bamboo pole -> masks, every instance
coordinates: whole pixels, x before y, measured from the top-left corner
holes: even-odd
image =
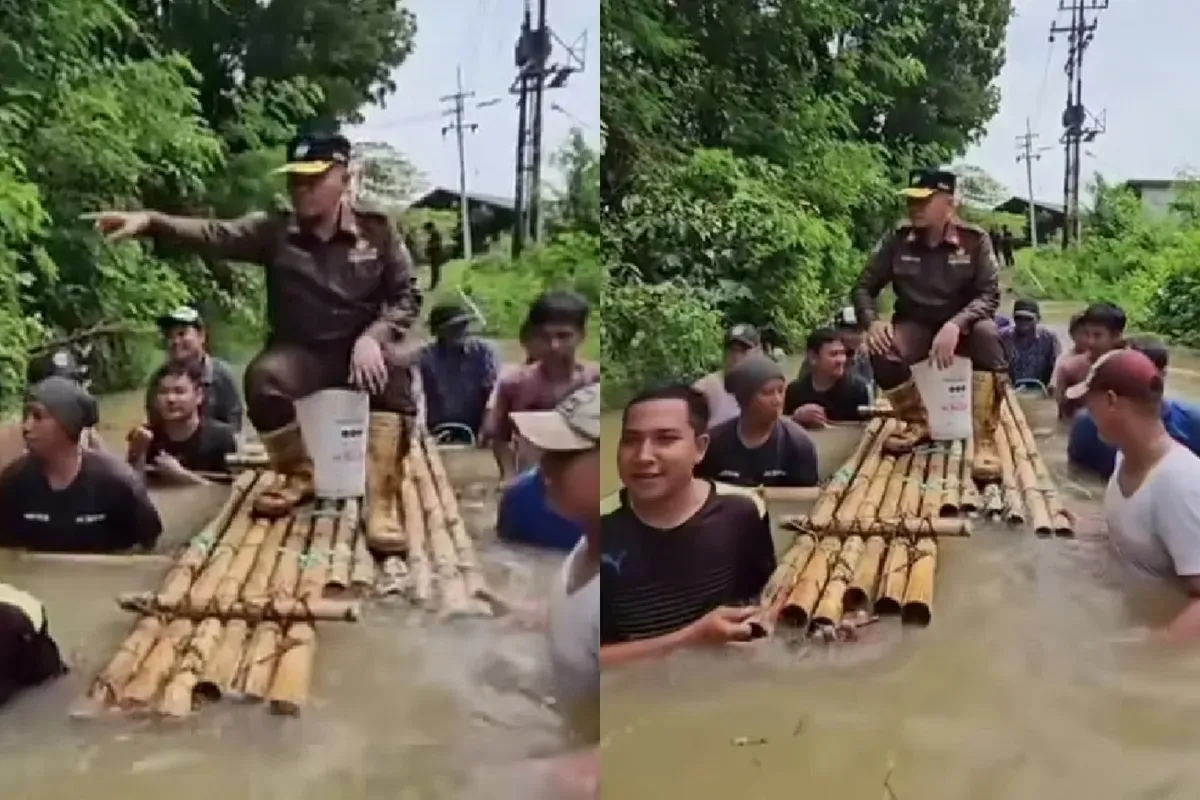
[[[279,625],[274,622],[264,622],[255,627],[239,677],[235,684],[235,689],[242,699],[252,702],[262,701],[266,696],[277,665],[281,633]]]
[[[1012,454],[1013,461],[1016,468],[1018,482],[1035,531],[1039,535],[1049,535],[1053,533],[1053,524],[1044,497],[1039,489],[1036,477],[1020,434],[1017,430],[1010,408],[1005,403],[1002,407],[1002,421]]]
[[[970,519],[960,518],[924,518],[916,516],[889,521],[877,520],[868,524],[853,523],[844,527],[835,524],[828,526],[819,533],[823,536],[844,538],[850,536],[880,536],[886,539],[902,536],[965,537],[972,535],[972,525]],[[814,531],[806,517],[796,517],[785,521],[785,525],[799,531]]]
[[[872,483],[874,475],[881,463],[885,438],[889,433],[885,432],[874,439],[854,474],[841,502],[833,517],[834,524],[845,525],[854,522],[858,517],[860,507],[866,499]],[[894,420],[888,420],[885,424],[885,428],[890,428]]]
[[[876,419],[870,422],[852,454],[834,474],[817,500],[810,517],[814,526],[820,528],[832,522],[834,515],[850,482],[857,473],[859,466],[876,439],[880,438],[886,424],[890,430],[895,420]]]
[[[303,557],[296,592],[297,597],[309,602],[322,598],[329,571],[337,522],[329,516],[319,516],[314,521],[311,541]]]
[[[952,443],[946,459],[944,490],[938,515],[945,517],[954,517],[959,514],[962,502],[962,491],[961,468],[963,453],[965,444],[963,440],[957,440]]]
[[[294,598],[300,574],[301,566],[313,526],[313,521],[294,520],[289,530],[268,585],[269,602],[275,603],[282,600]]]
[[[929,455],[926,451],[914,453],[910,469],[901,498],[899,510],[899,518],[904,519],[918,518],[920,514],[920,502],[924,488],[925,478],[928,466]]]
[[[943,503],[946,468],[946,452],[939,446],[929,454],[928,475],[925,489],[922,494],[919,515],[923,518],[940,518]]]
[[[472,541],[459,509],[455,492],[435,442],[427,436],[424,441],[432,476],[445,513],[448,528],[457,556],[458,566],[469,598],[478,599],[488,593],[481,566]],[[481,604],[471,604],[478,611],[486,611],[486,607]]]
[[[404,522],[409,549],[408,556],[408,566],[410,575],[409,586],[410,599],[414,604],[424,607],[431,602],[433,595],[433,575],[426,544],[427,540],[424,515],[421,502],[412,475],[412,457],[411,452],[406,460],[400,483],[400,494]]]
[[[209,555],[235,518],[249,517],[254,497],[274,482],[274,473],[261,474],[248,472],[242,474],[235,480],[230,493],[217,513],[196,536],[191,539],[174,566],[168,573],[159,590],[159,603],[169,609],[183,600],[208,559]]]
[[[904,591],[901,619],[904,624],[912,624],[924,627],[930,623],[933,600],[937,553],[937,544],[933,539],[925,537],[910,546],[909,578]]]
[[[351,599],[319,598],[306,599],[284,596],[268,598],[263,602],[252,604],[237,600],[220,614],[214,614],[209,608],[184,605],[170,610],[172,614],[194,620],[202,620],[208,617],[216,617],[220,619],[243,619],[251,621],[269,620],[322,621],[337,621],[354,622],[361,618],[361,602]],[[123,593],[117,597],[117,605],[123,610],[141,614],[165,613],[156,604],[155,596],[151,593]]]
[[[856,564],[853,576],[843,595],[843,609],[846,613],[870,608],[874,596],[880,570],[887,546],[886,540],[882,536],[872,535],[866,539],[863,551]]]
[[[881,615],[891,615],[900,613],[904,591],[908,580],[908,558],[907,541],[898,537],[891,542],[884,560],[878,591],[874,604],[874,611]]]
[[[806,630],[810,623],[813,611],[828,580],[832,560],[836,558],[841,548],[841,540],[835,537],[822,537],[815,551],[800,574],[795,586],[789,594],[779,613],[779,620],[788,625]]]
[[[984,504],[972,476],[974,459],[974,439],[966,439],[964,443],[963,456],[961,464],[960,483],[962,489],[960,499],[960,509],[969,514],[976,514]]]
[[[97,708],[120,703],[124,689],[136,672],[164,630],[163,622],[156,616],[143,616],[123,641],[116,652],[103,671],[99,673],[93,681],[86,698],[87,702]]]
[[[908,453],[899,457],[896,461],[888,482],[884,497],[877,515],[878,520],[889,522],[900,519],[899,508],[902,495],[908,481],[913,459],[912,453]]]
[[[354,553],[355,530],[353,524],[348,524],[348,516],[344,506],[337,521],[329,570],[324,589],[336,592],[343,592],[350,588]]]
[[[193,584],[188,594],[188,604],[193,607],[211,607],[219,585],[231,567],[238,548],[249,533],[257,524],[251,517],[248,508],[245,514],[236,516],[227,529],[224,536],[214,547],[207,563]]]
[[[258,550],[254,565],[241,590],[241,598],[246,607],[253,608],[265,607],[269,599],[268,593],[271,576],[275,570],[292,521],[292,517],[283,517],[272,522],[265,539]]]
[[[129,709],[143,709],[148,707],[158,694],[176,662],[180,652],[192,634],[194,626],[189,619],[176,619],[169,624],[152,647],[136,673],[125,688],[122,698],[122,706]]]
[[[308,702],[314,660],[317,645],[315,632],[312,626],[306,623],[298,623],[290,626],[282,645],[275,674],[268,693],[268,707],[272,714],[297,715]]]
[[[342,525],[354,532],[354,559],[351,571],[351,586],[359,591],[368,590],[374,586],[376,566],[367,544],[364,526],[361,523],[360,506],[356,500],[347,500],[343,507]]]
[[[217,584],[213,599],[217,612],[223,614],[239,599],[243,588],[256,561],[260,550],[268,535],[271,524],[265,520],[256,520],[238,546],[229,567]]]
[[[833,563],[828,580],[813,615],[813,625],[817,626],[832,625],[841,620],[843,614],[844,594],[847,587],[853,579],[857,565],[864,552],[864,542],[859,536],[850,536],[845,539],[839,552]]]
[[[448,530],[443,508],[419,439],[415,439],[410,448],[409,462],[412,468],[420,503],[425,515],[426,527],[439,596],[440,613],[445,616],[470,615],[470,604],[464,581],[458,569],[456,551]]]
[[[249,630],[248,622],[241,619],[232,619],[224,625],[221,637],[207,662],[194,691],[197,697],[214,702],[219,700],[232,690],[234,682],[244,658]]]
[[[1023,524],[1026,518],[1026,506],[1019,488],[1019,480],[1007,428],[1002,422],[997,426],[996,437],[1002,476],[1002,487],[992,494],[999,497],[1000,513],[1010,524]],[[996,504],[994,499],[988,510],[993,509]]]
[[[179,718],[187,717],[192,711],[196,687],[199,681],[200,674],[218,643],[222,632],[222,622],[215,618],[207,618],[200,623],[182,653],[176,671],[167,684],[158,707],[159,713],[166,717]]]
[[[896,465],[896,458],[892,456],[883,456],[872,478],[864,500],[858,509],[857,520],[861,523],[868,523],[880,518],[880,509],[890,483],[890,479]]]
[[[1007,404],[1034,470],[1035,476],[1044,497],[1048,513],[1052,519],[1052,526],[1056,534],[1062,536],[1074,536],[1074,526],[1062,503],[1048,469],[1038,449],[1035,438],[1026,418],[1018,397],[1010,386],[1006,393]]]
[[[772,635],[783,607],[796,584],[802,571],[807,564],[816,547],[816,538],[808,534],[799,534],[792,545],[779,562],[762,593],[759,606],[759,611],[749,622],[756,638]]]

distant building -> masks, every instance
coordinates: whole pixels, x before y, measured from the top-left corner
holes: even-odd
[[[1169,213],[1172,202],[1176,199],[1178,191],[1181,187],[1197,185],[1198,181],[1192,180],[1130,180],[1123,185],[1133,191],[1140,199],[1145,210],[1153,216],[1164,216]]]
[[[1033,204],[1037,223],[1038,243],[1045,243],[1060,234],[1065,224],[1065,214],[1063,205],[1035,200]],[[1018,215],[1027,221],[1029,216],[1029,200],[1019,196],[1013,196],[993,208],[997,212]],[[1025,244],[1029,244],[1030,236],[1027,222],[1020,232]]]
[[[479,193],[469,192],[467,196],[472,234],[472,248],[477,254],[486,251],[489,245],[502,235],[510,232],[515,225],[515,205],[512,199]],[[409,207],[459,212],[461,195],[458,191],[446,188],[434,188],[415,200]],[[456,243],[461,234],[456,233],[453,238]],[[452,246],[457,253],[457,244]]]

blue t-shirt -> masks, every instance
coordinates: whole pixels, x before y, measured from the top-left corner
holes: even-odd
[[[569,551],[576,545],[583,533],[579,526],[555,512],[548,504],[545,485],[536,467],[520,474],[502,496],[498,511],[497,531],[500,538],[509,542]]]
[[[1068,457],[1071,464],[1094,473],[1106,479],[1110,477],[1115,467],[1116,449],[1101,440],[1096,424],[1085,410],[1076,415],[1071,428],[1068,445]],[[1163,423],[1171,437],[1200,457],[1200,407],[1169,399],[1163,401]]]

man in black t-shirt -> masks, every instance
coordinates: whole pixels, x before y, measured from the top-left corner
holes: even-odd
[[[130,436],[128,457],[130,465],[141,474],[150,473],[164,481],[180,484],[201,484],[209,482],[205,474],[227,473],[226,456],[236,450],[236,437],[232,427],[216,420],[203,416],[200,409],[204,398],[201,368],[196,362],[166,364],[159,375],[156,383],[155,406],[152,422],[135,430]]]
[[[602,509],[601,533],[601,664],[607,666],[661,656],[680,648],[750,640],[749,619],[756,610],[747,604],[755,602],[776,564],[769,519],[762,501],[750,492],[697,478],[693,474],[707,445],[708,409],[704,395],[689,386],[673,386],[641,394],[626,407],[618,451],[618,470],[625,489]]]
[[[780,366],[767,355],[756,353],[748,356],[727,374],[727,387],[742,409],[740,415],[710,430],[710,442],[697,474],[716,481],[747,487],[796,487],[815,486],[818,482],[818,462],[815,447],[806,432],[794,421],[783,416],[785,380]]]
[[[784,414],[808,429],[824,427],[830,422],[858,421],[861,417],[859,407],[869,405],[869,390],[865,384],[847,371],[847,351],[842,337],[834,329],[822,328],[811,333],[807,342],[807,361],[810,369],[787,387],[784,403]]]
[[[84,552],[113,552],[137,547],[152,548],[163,530],[161,520],[144,487],[126,463],[108,453],[82,449],[79,442],[84,429],[95,424],[97,417],[95,400],[73,381],[57,376],[46,379],[30,389],[22,427],[27,452],[0,473],[0,546],[47,551]]]
[[[151,376],[147,386],[145,405],[147,418],[154,419],[158,380],[170,366],[195,362],[200,368],[202,394],[204,401],[201,407],[202,414],[232,427],[235,433],[240,431],[243,423],[244,407],[239,390],[239,381],[228,363],[210,354],[205,323],[197,310],[185,305],[160,316],[157,322],[165,343],[167,360]]]

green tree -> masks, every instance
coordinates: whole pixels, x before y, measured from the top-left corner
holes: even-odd
[[[569,139],[551,159],[551,164],[560,171],[564,186],[556,192],[548,208],[548,228],[551,234],[563,230],[577,230],[598,236],[600,232],[599,155],[587,142],[580,128],[573,128]]]

